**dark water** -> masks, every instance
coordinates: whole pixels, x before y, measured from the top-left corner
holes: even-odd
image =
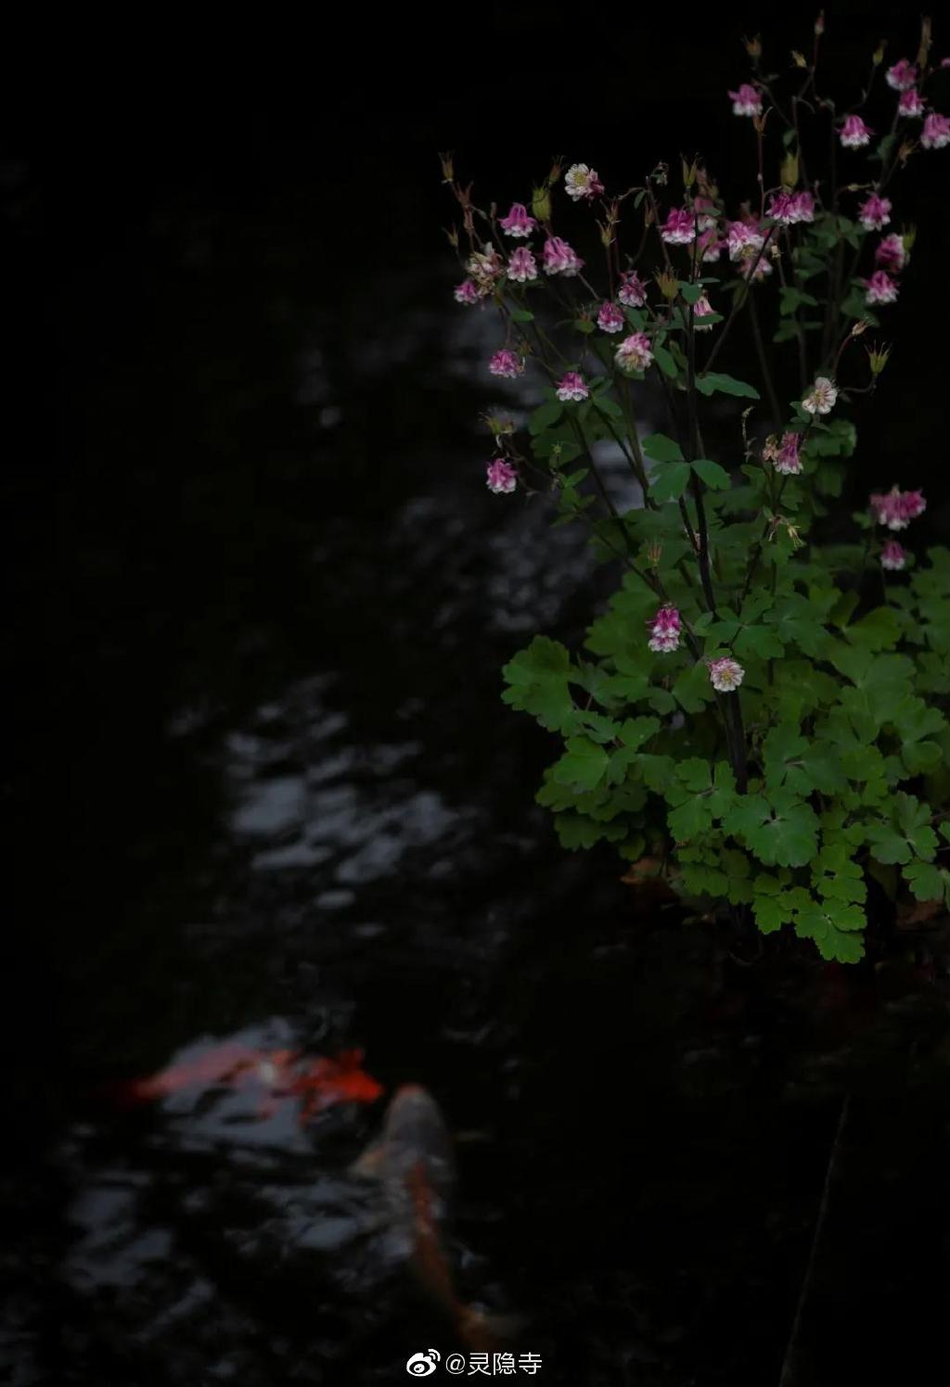
[[[377,1383],[403,1380],[411,1352],[457,1347],[451,1329],[388,1254],[375,1194],[347,1170],[379,1125],[380,1107],[337,1106],[303,1125],[293,1101],[263,1112],[259,1092],[209,1088],[121,1112],[107,1086],[190,1059],[218,1041],[328,1055],[357,1046],[386,1090],[413,1080],[432,1091],[459,1137],[459,1191],[449,1248],[463,1299],[526,1320],[517,1348],[542,1354],[542,1382],[678,1387],[777,1383],[795,1317],[842,1105],[850,1094],[795,1353],[801,1383],[857,1381],[872,1370],[915,1383],[948,1304],[949,940],[944,924],[880,940],[866,967],[843,974],[776,940],[753,962],[722,927],[630,893],[611,853],[563,854],[533,798],[549,739],[500,703],[499,665],[538,628],[576,641],[612,574],[595,571],[579,533],[548,530],[542,501],[488,496],[476,416],[500,398],[485,369],[484,320],[446,307],[449,270],[415,199],[431,169],[414,151],[403,179],[384,181],[394,145],[362,156],[361,173],[388,190],[390,256],[364,270],[370,232],[326,211],[326,189],[297,146],[249,138],[238,169],[209,149],[187,169],[117,185],[107,159],[83,169],[68,148],[13,169],[10,224],[22,265],[25,318],[48,349],[56,414],[33,413],[45,447],[11,462],[17,629],[9,683],[30,686],[17,722],[6,797],[35,856],[27,910],[9,940],[8,1166],[3,1185],[3,1380],[15,1384]],[[933,447],[935,399],[924,389],[922,409],[900,423],[900,449],[921,456]],[[868,449],[868,472],[888,473],[896,456],[891,408]],[[94,216],[69,218],[81,183]]]

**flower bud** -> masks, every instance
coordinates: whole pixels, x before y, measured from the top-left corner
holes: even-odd
[[[872,56],[872,63],[875,68],[883,62],[886,45],[886,40],[881,40],[877,48]]]
[[[533,189],[531,203],[532,214],[540,223],[545,224],[549,222],[551,214],[550,188],[547,183]]]
[[[793,49],[791,55],[796,66],[802,69],[807,68],[807,61],[803,54]]]
[[[850,334],[853,338],[859,336],[865,332],[869,324],[866,319],[857,319],[852,326]]]
[[[816,19],[814,27],[815,36],[821,36],[824,32],[825,27],[824,16],[824,11],[821,10]]]
[[[655,275],[655,279],[664,298],[671,301],[676,297],[678,291],[677,286],[677,278],[670,270],[665,270]]]
[[[917,234],[917,228],[913,225],[901,234],[905,252],[909,255],[915,243]]]
[[[450,183],[454,181],[454,173],[453,156],[451,152],[439,155],[444,182]]]
[[[875,379],[882,373],[886,366],[890,353],[890,348],[876,345],[867,349],[869,364],[872,375]]]
[[[459,245],[459,235],[457,227],[454,226],[446,230],[445,233],[449,242],[452,247],[457,249]]]
[[[560,161],[557,157],[553,163],[547,179],[548,188],[557,183],[560,178],[562,170]]]
[[[688,165],[684,157],[681,161],[682,165],[682,174],[684,186],[687,190],[690,189],[696,180],[697,174],[697,167],[695,159]]]
[[[780,171],[780,181],[783,187],[794,190],[798,182],[799,174],[799,159],[797,151],[789,150],[783,159]]]
[[[762,53],[761,37],[757,35],[751,39],[744,40],[744,44],[748,55],[755,63],[760,58]]]

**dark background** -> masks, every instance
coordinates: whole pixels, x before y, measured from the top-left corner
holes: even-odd
[[[453,258],[441,231],[453,214],[436,155],[448,148],[485,198],[522,198],[556,153],[593,162],[610,183],[636,180],[660,159],[701,152],[730,194],[747,189],[747,134],[723,95],[747,75],[740,35],[762,30],[778,70],[791,46],[807,48],[813,16],[660,15],[486,6],[465,15],[313,16],[318,30],[196,33],[183,23],[31,35],[8,45],[1,144],[10,362],[3,505],[10,575],[4,683],[13,698],[5,786],[16,900],[6,935],[10,1272],[26,1327],[11,1356],[51,1381],[204,1381],[217,1350],[195,1330],[193,1356],[145,1363],[133,1346],[146,1306],[84,1301],[61,1275],[79,1163],[61,1144],[78,1122],[140,1163],[142,1132],[115,1128],[90,1097],[103,1082],[157,1069],[196,1033],[224,1034],[279,1011],[320,1049],[360,1042],[386,1084],[421,1077],[460,1127],[485,1125],[497,1141],[471,1179],[483,1206],[468,1216],[510,1303],[526,1301],[539,1320],[538,1341],[576,1382],[756,1382],[777,1379],[842,1093],[851,1082],[915,1091],[905,1064],[943,1043],[930,995],[896,1037],[874,1012],[874,1079],[802,1080],[813,1037],[801,1015],[783,1032],[752,983],[720,997],[724,950],[667,919],[638,933],[609,853],[565,860],[532,797],[549,741],[498,703],[500,665],[535,627],[575,639],[603,581],[571,547],[512,571],[497,546],[541,553],[544,523],[517,499],[503,519],[483,488],[477,416],[492,396],[471,346],[453,347]],[[342,860],[261,876],[232,826],[234,738],[274,705],[307,774],[331,752],[308,721],[317,686],[329,715],[341,715],[359,818],[435,792],[456,818],[435,845],[422,833],[335,906]],[[886,320],[897,348],[860,433],[853,502],[894,481],[926,488],[931,505],[915,537],[946,535],[947,154],[916,159],[900,191],[902,215],[922,228],[901,301]],[[907,1365],[909,1322],[928,1326],[945,1283],[918,1268],[943,1248],[927,1173],[937,1169],[941,1115],[910,1102],[907,1146],[886,1151],[871,1108],[855,1117],[852,1216],[829,1256],[856,1285],[833,1313],[886,1304],[888,1337],[863,1341],[869,1359]],[[319,1380],[386,1381],[404,1345],[390,1328],[360,1350],[329,1290],[325,1322],[307,1323],[306,1265],[287,1285],[232,1293],[263,1342],[289,1337],[289,1357],[241,1340],[246,1381]],[[830,6],[827,47],[859,73],[879,36],[892,34],[889,59],[916,52],[917,32],[896,7]],[[847,1241],[879,1198],[871,1271]],[[372,747],[409,746],[399,771],[379,770]],[[740,1057],[749,1035],[768,1034],[761,1066]],[[881,1196],[876,1183],[914,1173],[913,1190]],[[853,1041],[851,994],[834,1044]]]

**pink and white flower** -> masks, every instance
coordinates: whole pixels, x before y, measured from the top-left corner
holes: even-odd
[[[890,199],[882,198],[876,192],[871,194],[859,209],[858,215],[862,225],[868,230],[879,230],[889,222],[892,205]]]
[[[783,475],[796,475],[802,472],[802,462],[799,455],[799,449],[801,434],[792,431],[784,433],[773,460],[775,471]]]
[[[454,298],[457,303],[465,305],[473,305],[479,302],[480,296],[477,288],[473,280],[468,279],[456,286],[453,291]]]
[[[710,323],[703,323],[703,319],[716,316],[715,310],[712,306],[707,295],[703,293],[695,304],[693,309],[694,327],[699,331],[711,331],[714,325]]]
[[[895,540],[887,540],[883,546],[880,559],[882,568],[889,571],[899,571],[904,569],[906,565],[907,555],[901,544]]]
[[[719,260],[727,242],[719,237],[718,228],[712,227],[701,233],[698,243],[704,262],[714,262]]]
[[[494,290],[496,284],[504,271],[504,262],[489,243],[481,252],[473,252],[466,264],[466,269],[478,292],[480,298],[484,298]]]
[[[565,188],[569,196],[575,201],[583,199],[590,200],[604,193],[604,187],[595,171],[585,164],[574,164],[568,171],[565,177]]]
[[[509,279],[522,283],[535,280],[537,276],[537,267],[534,255],[528,248],[523,247],[514,251],[509,260],[507,271]]]
[[[509,349],[501,349],[493,354],[489,362],[489,371],[494,376],[514,379],[523,374],[525,369],[525,359]]]
[[[875,251],[875,264],[890,273],[900,272],[905,267],[907,260],[907,254],[902,237],[896,233],[892,233],[882,238]]]
[[[842,146],[848,148],[860,148],[868,145],[871,136],[874,132],[859,115],[853,114],[847,116],[841,129],[839,138]]]
[[[507,234],[514,238],[523,238],[528,237],[537,225],[536,219],[529,215],[525,206],[519,203],[513,203],[507,216],[500,221],[500,225]]]
[[[598,326],[607,333],[615,333],[621,331],[626,325],[626,321],[622,312],[613,302],[603,302],[600,307],[597,320]]]
[[[920,140],[922,147],[929,150],[945,148],[950,141],[950,118],[937,113],[931,113],[925,119]]]
[[[621,273],[621,285],[618,292],[618,297],[621,303],[629,307],[640,307],[644,305],[647,297],[646,286],[637,273],[633,271]]]
[[[626,373],[632,373],[645,370],[653,363],[653,355],[649,338],[644,332],[637,332],[624,339],[618,346],[615,352],[615,360],[619,368]]]
[[[517,488],[518,476],[516,470],[513,465],[503,458],[497,458],[487,465],[487,477],[486,484],[489,490],[496,494],[505,494],[513,492]]]
[[[584,263],[566,241],[554,235],[546,240],[542,251],[544,272],[549,275],[561,274],[567,277],[573,277],[578,274]]]
[[[866,287],[865,302],[869,306],[894,303],[898,296],[898,286],[884,270],[876,270],[871,277],[862,281]]]
[[[766,211],[766,215],[781,225],[787,226],[792,224],[795,219],[795,195],[783,191],[774,196]]]
[[[728,692],[735,691],[742,683],[745,671],[737,661],[730,657],[723,657],[716,660],[707,661],[710,678],[713,688],[720,692]]]
[[[661,239],[668,244],[691,244],[695,238],[696,230],[693,216],[687,208],[671,208],[661,229]]]
[[[791,218],[793,223],[810,223],[814,221],[815,209],[814,197],[809,190],[801,190],[792,196],[792,205]]]
[[[677,608],[671,605],[664,605],[658,611],[653,619],[648,646],[650,650],[656,653],[672,653],[678,649],[681,641],[681,619]]]
[[[729,91],[728,95],[732,102],[733,114],[745,117],[752,117],[760,115],[762,111],[762,97],[755,87],[747,83],[742,83],[736,91]]]
[[[904,92],[916,84],[918,75],[916,67],[906,59],[901,59],[886,72],[886,83],[893,89],[900,92]]]
[[[801,400],[801,408],[807,413],[814,415],[826,415],[830,413],[836,402],[838,394],[837,388],[830,379],[823,377],[817,377],[814,382],[811,391]]]
[[[760,252],[764,244],[764,238],[752,221],[734,221],[729,224],[726,239],[730,260],[739,262],[751,259]]]
[[[589,397],[589,390],[582,375],[576,372],[567,372],[559,382],[556,390],[557,398],[563,402],[579,402]]]
[[[899,115],[905,118],[919,118],[924,114],[925,104],[919,92],[914,86],[902,92],[898,104]]]
[[[921,490],[902,492],[896,484],[889,493],[870,495],[870,506],[878,523],[894,531],[898,531],[905,528],[926,509],[926,502]]]

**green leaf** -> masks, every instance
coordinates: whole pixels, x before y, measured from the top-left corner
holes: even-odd
[[[931,861],[936,853],[938,845],[937,837],[930,825],[931,812],[928,805],[905,793],[898,791],[889,804],[890,822],[877,821],[867,825],[867,834],[873,856],[878,862],[907,864],[915,856],[925,861]]]
[[[614,419],[622,419],[623,415],[621,408],[613,399],[606,395],[598,395],[594,397],[595,407],[601,412]]]
[[[512,321],[519,323],[530,322],[534,320],[534,314],[530,311],[525,309],[514,307],[509,307],[508,312]]]
[[[552,775],[558,783],[578,792],[591,791],[602,782],[610,763],[610,758],[604,748],[586,737],[572,737],[567,740],[565,753],[552,768]]]
[[[646,455],[660,463],[668,463],[683,462],[682,450],[676,442],[665,435],[657,433],[647,436],[643,441],[643,449]]]
[[[806,796],[817,790],[825,794],[832,794],[845,788],[847,781],[832,747],[828,744],[803,738],[794,724],[783,724],[771,729],[763,743],[763,756],[766,779],[769,788],[785,787],[796,794]]]
[[[665,465],[651,478],[650,493],[657,502],[662,502],[679,499],[685,491],[690,477],[690,465],[684,462],[673,462]]]
[[[715,490],[728,490],[731,484],[731,479],[728,473],[716,462],[708,459],[697,459],[692,464],[693,469],[700,477],[707,486]]]
[[[678,285],[679,291],[684,300],[689,304],[695,304],[702,297],[705,287],[701,284],[694,284],[680,281]]]
[[[908,883],[915,898],[922,901],[932,901],[944,898],[948,887],[947,875],[933,864],[916,861],[904,867],[903,874]]]
[[[822,904],[811,902],[796,913],[794,925],[798,937],[813,939],[823,959],[857,963],[864,954],[863,940],[854,936],[866,926],[866,917],[860,906],[825,900]]]
[[[544,432],[560,418],[563,412],[563,404],[556,399],[547,401],[536,409],[529,418],[529,431],[533,436]]]
[[[677,367],[674,359],[669,350],[661,345],[654,343],[653,348],[653,354],[656,361],[660,368],[667,377],[674,378],[677,374]]]
[[[561,845],[571,851],[580,848],[589,849],[599,840],[619,841],[627,835],[628,827],[626,823],[600,823],[576,812],[564,812],[556,814],[554,823]]]
[[[752,907],[759,931],[766,934],[773,933],[792,920],[796,911],[809,903],[810,897],[801,886],[786,890],[774,876],[759,874],[752,883],[753,891]]]
[[[504,701],[516,709],[529,712],[546,728],[553,731],[568,732],[574,728],[576,710],[569,688],[569,681],[572,671],[569,653],[561,643],[542,636],[536,636],[528,647],[518,652],[501,672],[509,686],[502,695]]]
[[[759,394],[753,387],[726,374],[720,373],[709,373],[696,378],[696,388],[704,395],[709,396],[717,392],[739,397],[744,397],[759,400]]]
[[[741,837],[765,865],[803,866],[814,856],[817,845],[818,820],[812,808],[787,790],[780,789],[764,794],[749,794],[742,797],[723,822],[726,831]]]

